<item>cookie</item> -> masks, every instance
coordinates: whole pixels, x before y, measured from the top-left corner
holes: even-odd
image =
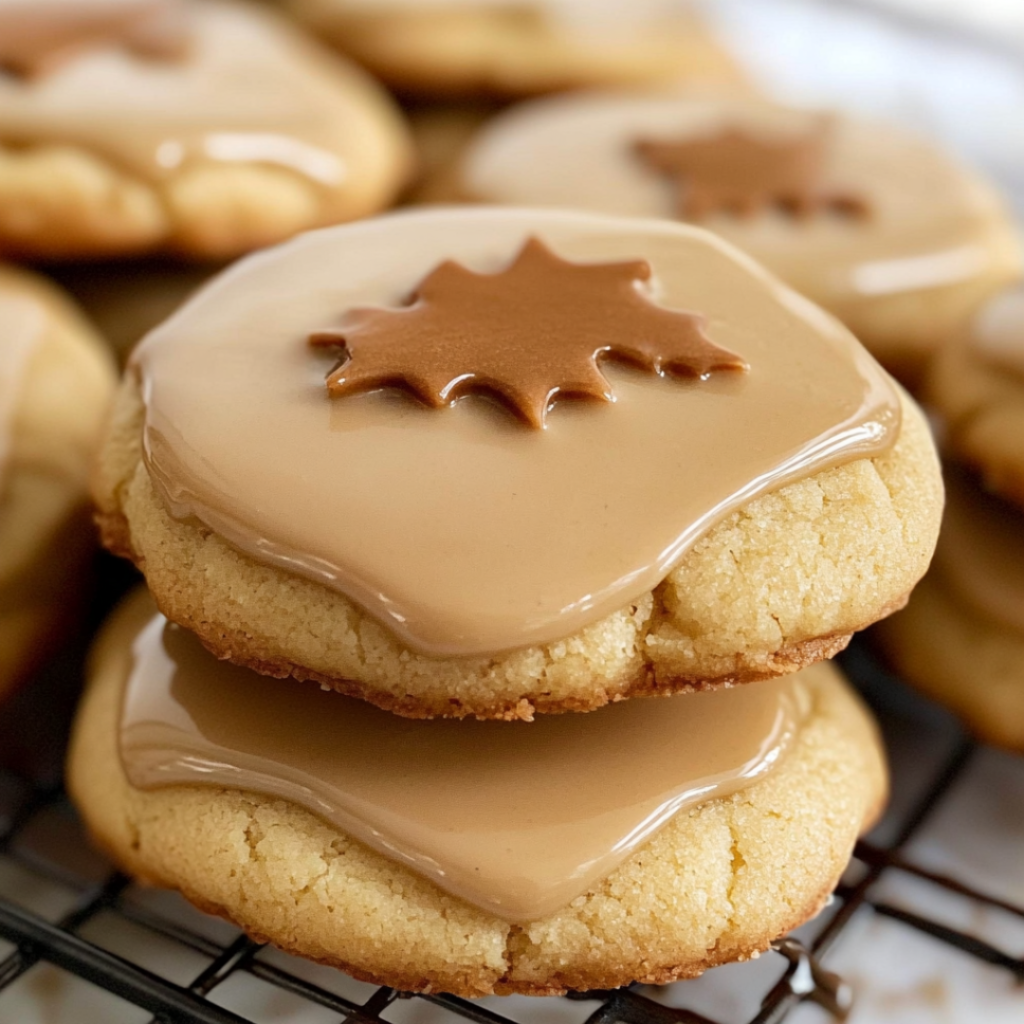
[[[732,58],[695,15],[663,0],[618,5],[582,0],[524,0],[512,5],[491,0],[464,0],[454,4],[440,0],[392,0],[384,4],[365,0],[288,0],[288,8],[302,21],[396,89],[420,96],[512,97],[586,86],[645,85],[680,82],[735,86],[743,78]]]
[[[875,629],[875,636],[882,652],[904,678],[929,696],[951,708],[981,740],[1024,753],[1024,512],[984,492],[964,473],[952,470],[948,475],[948,500],[934,565],[914,593],[906,608]]]
[[[0,553],[0,695],[11,688],[47,656],[77,606],[81,580],[96,542],[88,514],[87,481],[90,464],[115,384],[113,363],[103,344],[73,306],[53,286],[22,271],[0,265]]]
[[[164,614],[197,633],[214,653],[267,674],[311,679],[403,714],[530,718],[535,711],[587,710],[624,697],[759,680],[796,670],[844,648],[852,633],[901,606],[931,557],[941,509],[941,481],[931,440],[920,412],[843,328],[707,232],[677,224],[558,212],[467,208],[407,213],[314,233],[235,266],[136,348],[93,487],[106,544],[140,566]]]
[[[418,174],[414,183],[403,197],[403,204],[415,204],[442,201],[452,191],[444,182],[457,156],[481,126],[501,109],[501,104],[495,101],[481,100],[477,101],[412,103],[405,107],[416,150]]]
[[[985,181],[927,143],[896,128],[839,115],[780,108],[755,100],[605,93],[552,98],[515,107],[488,123],[468,146],[448,180],[455,182],[447,198],[519,205],[566,206],[616,214],[678,218],[698,222],[742,248],[798,290],[839,317],[888,369],[912,386],[918,383],[926,360],[940,342],[959,329],[977,305],[1019,273],[1022,252],[1000,198]]]
[[[90,685],[77,718],[68,764],[69,789],[96,839],[127,872],[151,883],[178,889],[204,910],[226,917],[257,938],[371,981],[411,991],[550,994],[696,976],[709,966],[756,956],[773,940],[818,912],[844,869],[856,836],[876,818],[886,794],[886,772],[873,722],[832,666],[816,665],[792,679],[755,687],[614,706],[586,716],[562,716],[531,723],[409,722],[334,694],[258,677],[213,659],[184,631],[150,621],[152,606],[140,596],[118,614],[93,654]],[[657,723],[667,714],[685,731],[686,715],[706,702],[730,701],[726,720],[703,719],[714,732],[729,736],[731,713],[782,684],[800,695],[797,726],[766,770],[751,773],[740,790],[677,808],[654,834],[645,833],[613,868],[544,916],[511,920],[444,889],[426,874],[434,864],[424,857],[415,871],[398,860],[403,841],[435,842],[456,860],[463,846],[488,850],[478,863],[490,866],[488,796],[503,792],[500,831],[512,844],[535,843],[571,818],[553,858],[587,841],[609,798],[617,805],[635,800],[633,770],[662,764],[676,747]],[[358,812],[383,822],[385,855],[331,823],[337,806],[315,792],[317,814],[291,800],[261,794],[282,785],[301,793],[313,765],[332,765],[331,750],[349,749],[315,724],[318,707],[344,725],[347,703],[360,718],[352,740],[361,749],[341,767],[341,784],[372,785],[378,776],[391,780],[385,807],[361,804]],[[235,716],[257,709],[246,725],[266,755],[234,774],[258,787],[152,781],[143,788],[130,784],[127,771],[157,776],[234,757],[209,747],[193,758],[190,742],[236,743]],[[178,728],[186,718],[155,716],[144,698],[151,683],[197,714],[199,733]],[[300,774],[275,783],[282,729],[303,753]],[[455,837],[401,823],[446,821],[459,818]],[[297,715],[272,711],[302,697],[305,709]],[[522,871],[533,878],[534,862],[520,857]],[[490,883],[499,891],[513,882],[503,875]],[[604,736],[622,735],[621,747]]]
[[[1024,285],[1018,284],[997,295],[978,312],[966,329],[939,351],[929,369],[925,391],[927,400],[942,419],[943,444],[950,457],[980,474],[986,488],[1024,509]]]
[[[280,17],[258,5],[188,0],[119,0],[120,21],[103,2],[36,0],[30,5],[4,5],[0,27],[0,252],[31,258],[95,257],[157,252],[220,260],[278,241],[306,228],[363,217],[388,206],[410,172],[411,148],[403,119],[386,94],[360,70],[323,50]],[[144,36],[143,45],[123,27],[125,20]]]

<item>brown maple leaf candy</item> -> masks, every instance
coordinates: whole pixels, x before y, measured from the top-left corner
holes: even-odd
[[[799,218],[828,211],[852,217],[865,217],[869,209],[863,197],[828,188],[823,184],[829,133],[827,122],[820,122],[814,129],[797,137],[769,139],[729,127],[717,134],[675,141],[642,139],[634,144],[635,153],[652,169],[671,179],[675,183],[677,213],[682,219],[697,220],[722,210],[746,218],[773,206]]]
[[[599,365],[602,359],[615,359],[660,375],[704,378],[716,371],[746,370],[746,362],[708,339],[702,316],[657,306],[640,287],[651,278],[651,266],[644,260],[616,263],[574,263],[560,258],[536,238],[530,238],[508,268],[495,274],[478,274],[450,260],[440,264],[420,282],[407,305],[396,309],[362,308],[350,312],[343,327],[314,332],[309,339],[311,345],[343,347],[344,359],[327,375],[327,388],[333,397],[389,387],[404,388],[429,407],[444,408],[466,394],[487,394],[496,398],[531,427],[542,428],[551,403],[562,397],[614,401],[614,394]]]

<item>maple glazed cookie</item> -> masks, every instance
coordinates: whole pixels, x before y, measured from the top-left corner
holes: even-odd
[[[875,636],[889,662],[915,687],[954,710],[982,740],[1024,753],[1024,511],[987,494],[962,471],[951,471],[948,477],[949,497],[934,564],[903,610],[877,628]]]
[[[695,14],[677,0],[633,0],[628,4],[594,0],[291,0],[286,4],[299,19],[396,88],[419,95],[517,96],[592,85],[649,85],[679,82],[725,85],[742,81],[737,66]]]
[[[845,117],[777,107],[755,100],[652,95],[587,94],[536,101],[516,107],[488,123],[466,149],[451,178],[449,197],[492,203],[565,206],[626,215],[671,217],[698,222],[745,250],[801,292],[838,316],[893,373],[916,385],[928,356],[986,297],[1015,276],[1021,267],[1020,245],[1000,200],[988,183],[927,144],[895,128]]]
[[[942,419],[944,448],[952,458],[971,467],[982,479],[986,488],[1024,509],[1024,284],[1019,283],[996,296],[979,311],[965,330],[941,349],[930,367],[925,390],[927,399]]]
[[[684,225],[551,211],[465,208],[403,213],[308,235],[242,262],[210,284],[135,349],[93,488],[107,545],[137,562],[165,615],[196,632],[213,652],[264,673],[312,679],[404,714],[530,718],[534,711],[586,710],[623,697],[769,678],[833,655],[860,629],[900,606],[929,563],[940,516],[941,479],[922,415],[844,328],[709,233]]]
[[[258,939],[400,990],[543,994],[697,976],[708,967],[753,956],[819,910],[845,867],[856,836],[876,818],[886,794],[886,772],[874,724],[833,667],[821,663],[785,680],[658,701],[632,701],[583,716],[550,716],[532,723],[408,721],[310,685],[280,683],[213,659],[191,635],[158,617],[144,594],[118,612],[93,653],[90,685],[76,723],[68,765],[68,786],[94,837],[126,871],[152,883],[179,889],[202,909],[227,917]]]
[[[410,145],[400,115],[385,93],[359,69],[323,50],[280,17],[261,7],[222,0],[8,0],[0,5],[0,252],[32,257],[115,255],[159,251],[213,259],[233,256],[312,227],[366,216],[388,205],[410,172]]]
[[[72,305],[53,286],[22,271],[0,265],[0,694],[11,687],[43,659],[74,608],[84,566],[96,543],[88,516],[87,481],[90,463],[115,386],[114,366],[103,344]]]

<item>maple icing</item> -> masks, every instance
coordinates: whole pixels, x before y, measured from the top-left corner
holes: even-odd
[[[933,569],[964,602],[981,614],[1007,627],[1024,633],[1024,515],[1018,509],[987,493],[960,471],[948,470],[946,476],[946,506]]]
[[[119,739],[122,762],[131,785],[144,789],[178,784],[231,787],[283,798],[311,811],[351,837],[426,876],[444,890],[509,921],[544,918],[590,889],[682,810],[748,786],[779,765],[808,710],[813,672],[751,686],[663,699],[633,700],[585,715],[547,716],[531,724],[402,719],[364,703],[307,685],[288,685],[214,659],[193,635],[154,616],[151,600],[140,594],[119,615],[114,626],[126,680]]]
[[[45,326],[46,313],[32,298],[0,289],[0,493],[4,483],[11,453],[13,422],[27,365],[32,354],[40,342]]]
[[[383,162],[383,155],[375,156],[366,134],[373,136],[381,113],[366,101],[370,83],[309,43],[267,10],[228,2],[180,0],[188,14],[189,46],[179,61],[148,61],[114,46],[85,50],[44,76],[27,80],[0,74],[0,145],[76,145],[98,153],[131,174],[159,181],[192,162],[261,163],[287,168],[335,195],[349,178],[349,161]]]
[[[182,56],[187,44],[186,4],[179,0],[0,0],[0,66],[28,75],[43,74],[88,49],[121,47],[140,57],[169,58]]]
[[[1024,375],[1024,285],[1019,285],[1005,291],[987,303],[974,319],[970,333],[970,340],[974,350],[995,367]]]
[[[1008,272],[1018,261],[1001,203],[993,189],[921,140],[887,126],[830,116],[820,182],[824,191],[854,202],[796,219],[784,209],[766,209],[757,216],[737,216],[732,209],[705,214],[700,222],[754,256],[796,288],[843,317],[868,300],[974,281],[994,271]],[[466,198],[493,203],[571,207],[612,214],[678,217],[680,183],[637,153],[637,143],[681,145],[734,133],[770,146],[798,142],[822,124],[820,113],[787,109],[752,100],[691,98],[668,94],[619,96],[597,93],[547,99],[523,104],[492,120],[470,144],[461,162],[459,185]]]
[[[833,465],[886,452],[899,432],[900,402],[889,377],[843,327],[706,232],[683,225],[550,211],[463,208],[405,213],[309,234],[235,264],[144,340],[132,356],[145,404],[144,456],[149,473],[172,516],[197,519],[253,559],[315,580],[350,597],[416,651],[443,656],[493,653],[568,637],[655,587],[708,528],[758,495]],[[564,260],[582,264],[646,260],[652,269],[646,292],[658,306],[702,315],[711,341],[745,360],[750,370],[686,381],[603,364],[615,403],[560,402],[548,415],[545,430],[530,430],[484,400],[471,397],[438,412],[390,390],[335,399],[323,385],[336,357],[310,347],[307,339],[361,306],[401,307],[421,281],[447,259],[486,275],[506,270],[531,235]],[[521,310],[527,329],[536,320],[526,295]],[[478,339],[483,347],[502,343],[500,335]],[[458,324],[458,293],[448,310]]]

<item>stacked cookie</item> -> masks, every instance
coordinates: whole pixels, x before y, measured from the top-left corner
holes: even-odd
[[[934,566],[906,609],[878,631],[878,639],[888,657],[907,679],[957,712],[981,739],[1024,752],[1024,292],[1018,284],[988,302],[963,332],[938,353],[929,372],[926,395],[941,420],[945,451],[950,460],[948,504]]]
[[[871,721],[825,660],[904,601],[932,557],[943,488],[922,414],[845,329],[709,232],[670,222],[519,209],[460,209],[407,213],[310,234],[244,261],[203,290],[135,350],[103,449],[94,490],[105,541],[142,569],[160,616],[140,597],[123,611],[99,648],[69,759],[70,789],[97,838],[128,871],[169,887],[286,949],[407,990],[544,993],[694,976],[710,965],[751,956],[819,910],[885,795],[884,765]]]

